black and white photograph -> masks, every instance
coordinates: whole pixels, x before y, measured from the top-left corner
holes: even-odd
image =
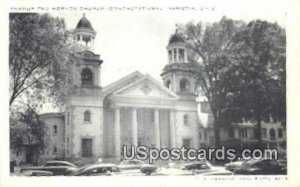
[[[6,96],[8,120],[7,129],[7,155],[6,170],[12,179],[55,179],[59,176],[62,180],[75,179],[117,180],[121,178],[152,180],[183,177],[187,180],[239,180],[243,182],[259,180],[276,180],[282,184],[287,181],[291,171],[290,151],[296,147],[287,141],[295,143],[300,141],[290,139],[289,133],[292,125],[287,116],[290,111],[287,101],[290,91],[288,86],[288,51],[288,10],[282,7],[283,1],[267,8],[266,1],[252,3],[248,2],[249,7],[235,7],[231,10],[229,5],[210,4],[172,5],[125,5],[105,4],[74,6],[9,6],[7,13],[7,61],[5,61],[7,69],[6,89],[2,89]]]

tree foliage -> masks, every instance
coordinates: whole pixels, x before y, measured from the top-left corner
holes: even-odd
[[[22,112],[11,114],[10,119],[10,148],[14,150],[21,150],[25,148],[26,147],[33,147],[37,150],[42,150],[47,146],[48,138],[47,131],[47,127],[41,119],[34,109],[29,107],[24,113]]]
[[[197,24],[189,23],[182,29],[187,42],[190,53],[189,60],[195,64],[197,64],[201,72],[198,76],[198,84],[201,86],[202,90],[207,98],[214,118],[215,136],[216,145],[219,145],[219,128],[222,123],[221,123],[223,112],[228,108],[227,99],[226,99],[229,92],[229,87],[226,80],[227,73],[230,68],[230,49],[233,44],[232,43],[233,37],[240,28],[244,26],[244,22],[236,22],[230,19],[223,17],[220,21],[211,25],[205,25],[201,22]]]
[[[57,102],[67,91],[68,85],[71,85],[72,68],[72,64],[75,60],[73,53],[75,48],[69,39],[69,32],[66,30],[64,20],[58,18],[54,18],[47,14],[42,15],[34,13],[11,13],[9,19],[10,17],[9,51],[10,86],[10,107],[16,100],[28,97],[32,105],[33,104],[41,104],[49,98],[53,99]]]
[[[275,119],[280,121],[285,125],[286,113],[286,71],[285,67],[286,57],[285,51],[286,47],[286,41],[285,30],[283,29],[275,23],[269,23],[265,21],[257,20],[250,22],[245,28],[236,33],[234,40],[235,45],[232,48],[232,62],[234,69],[230,74],[231,76],[230,80],[240,80],[234,84],[231,90],[235,97],[231,104],[245,117],[249,119],[254,119],[257,123],[257,136],[261,141],[261,121],[263,120],[268,121],[269,116],[272,115]]]
[[[182,32],[186,39],[190,53],[189,60],[198,65],[200,72],[198,76],[198,82],[209,102],[214,120],[215,136],[216,145],[219,145],[219,128],[222,126],[227,126],[236,121],[241,121],[242,118],[253,119],[258,123],[260,133],[260,122],[271,114],[277,117],[283,121],[285,120],[285,31],[275,23],[269,23],[265,21],[256,20],[247,24],[240,21],[236,21],[223,17],[220,21],[209,25],[205,25],[200,22],[197,24],[189,23],[182,28]]]

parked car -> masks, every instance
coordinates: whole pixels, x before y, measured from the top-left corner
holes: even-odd
[[[65,161],[47,161],[44,165],[40,166],[25,167],[20,169],[21,172],[28,171],[28,170],[32,171],[36,170],[43,171],[47,171],[52,172],[53,175],[67,175],[71,173],[76,170],[77,170],[78,167],[75,165],[69,162]]]
[[[238,160],[240,161],[236,161],[228,163],[227,163],[224,165],[226,170],[228,170],[234,172],[236,170],[240,169],[242,164],[244,161],[242,160]]]
[[[223,167],[213,166],[209,161],[205,160],[197,162],[194,163],[188,164],[183,168],[183,170],[187,170],[192,171],[193,174],[196,175],[200,174],[203,175],[230,175],[234,174],[232,172],[227,170]]]
[[[161,175],[164,176],[182,176],[193,175],[192,171],[184,170],[181,168],[181,169],[177,167],[162,167],[158,169],[156,175],[161,176]]]
[[[140,160],[124,160],[120,162],[118,166],[121,171],[124,172],[130,172],[130,170],[134,172],[141,172],[147,175],[150,175],[157,170],[157,167],[151,164],[147,164]]]
[[[26,170],[28,171],[24,171],[22,174],[22,176],[53,176],[53,172],[48,171],[36,170]]]
[[[121,161],[118,165],[118,166],[120,169],[121,170],[140,170],[141,168],[145,163],[143,161],[137,160],[125,160]]]
[[[76,171],[68,175],[71,176],[104,176],[119,175],[120,173],[120,169],[114,164],[106,164],[96,163],[98,164],[93,164],[84,166],[80,168]]]
[[[232,175],[233,173],[224,169],[224,167],[218,167],[211,165],[208,161],[204,160],[200,161],[187,163],[173,163],[169,164],[169,167],[159,169],[158,174],[159,175]]]
[[[286,167],[281,167],[277,160],[263,160],[265,159],[260,160],[256,160],[252,159],[253,160],[244,161],[242,164],[240,169],[235,171],[235,174],[248,175],[273,175],[286,174]]]

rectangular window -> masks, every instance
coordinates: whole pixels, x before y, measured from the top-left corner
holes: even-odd
[[[173,51],[173,58],[176,63],[177,61],[177,50],[175,48]]]
[[[267,133],[266,128],[262,128],[261,130],[261,134],[262,138],[266,138],[267,137]]]
[[[138,137],[138,145],[142,145],[142,138],[140,137]]]
[[[247,133],[247,129],[239,129],[239,137],[242,138],[247,138],[248,137]]]
[[[172,50],[169,50],[168,52],[169,58],[169,62],[173,61],[172,60]]]
[[[283,137],[283,129],[279,128],[278,131],[278,137],[281,138]]]
[[[235,129],[231,128],[228,130],[228,134],[230,138],[234,138],[234,130]]]
[[[58,131],[57,125],[54,125],[53,128],[53,132],[55,135],[59,132]]]
[[[189,138],[185,138],[187,139],[183,139],[183,147],[186,147],[184,148],[189,149],[191,146],[191,139]]]
[[[182,62],[184,61],[184,49],[179,49],[179,61]]]
[[[92,139],[88,138],[83,138],[82,141],[82,157],[92,157]]]
[[[210,107],[208,102],[201,102],[200,107],[201,105],[201,113],[210,113]]]
[[[199,132],[199,138],[201,141],[202,137],[202,132]]]
[[[189,116],[187,114],[183,116],[183,120],[184,126],[189,126]]]
[[[57,152],[57,147],[55,145],[53,149],[53,154],[56,154]]]

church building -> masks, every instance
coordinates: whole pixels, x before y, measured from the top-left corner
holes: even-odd
[[[200,106],[201,101],[197,95],[196,78],[197,70],[192,64],[188,62],[186,45],[183,38],[176,32],[170,37],[167,47],[168,60],[161,73],[163,84],[146,74],[136,71],[105,87],[101,87],[101,65],[106,62],[99,55],[94,52],[94,43],[97,33],[88,19],[84,15],[79,21],[73,33],[73,40],[82,46],[83,50],[77,54],[80,60],[74,67],[74,92],[70,95],[66,104],[66,111],[62,113],[49,113],[40,115],[49,128],[49,145],[41,159],[56,159],[89,161],[101,158],[115,161],[119,161],[122,157],[123,145],[141,145],[158,148],[180,148],[184,146],[188,148],[199,148],[208,141],[214,139],[203,133],[203,123],[208,123],[209,113],[201,113]]]

